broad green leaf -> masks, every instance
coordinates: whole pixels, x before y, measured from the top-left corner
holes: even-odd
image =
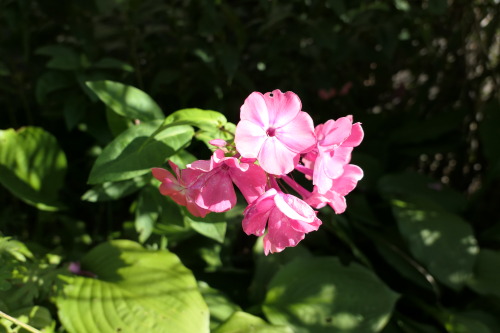
[[[0,130],[0,183],[4,186],[13,194],[24,201],[43,210],[56,210],[62,207],[58,200],[58,193],[63,185],[67,161],[64,153],[60,148],[56,140],[52,135],[41,128],[33,127],[25,127],[17,131],[12,129]]]
[[[114,137],[118,136],[126,130],[133,126],[133,124],[131,120],[114,112],[114,111],[107,107],[106,110],[106,118],[108,125],[109,128]]]
[[[209,332],[209,311],[198,289],[194,276],[180,261],[177,256],[166,250],[152,251],[145,250],[140,244],[127,240],[118,240],[99,245],[87,254],[82,261],[82,269],[95,274],[98,278],[92,278],[77,276],[66,276],[61,278],[67,283],[56,299],[60,320],[69,333],[106,333],[119,332],[123,333],[154,332],[198,333]]]
[[[216,111],[198,109],[196,108],[191,108],[189,109],[184,109],[176,111],[165,118],[165,120],[157,132],[163,131],[172,126],[185,125],[191,125],[199,128],[203,131],[210,132],[219,131],[228,132],[233,130],[234,124],[227,125],[227,120],[224,115]]]
[[[214,330],[213,333],[293,333],[294,331],[289,327],[272,325],[260,318],[245,312],[240,311],[236,311],[229,319]]]
[[[131,179],[149,173],[152,167],[159,167],[170,157],[189,144],[194,133],[192,127],[188,126],[176,126],[162,132],[151,138],[151,136],[161,123],[161,120],[149,121],[132,127],[121,134],[108,145],[104,149],[97,159],[91,171],[88,182],[94,184]]]
[[[215,240],[221,243],[225,242],[224,241],[227,225],[225,218],[223,213],[219,214],[212,213],[208,215],[204,218],[192,216],[186,209],[183,209],[185,222],[191,226],[195,231],[202,235]]]
[[[210,315],[210,328],[213,329],[229,318],[235,311],[241,310],[241,308],[230,300],[228,297],[218,290],[210,287],[207,283],[203,282],[199,282],[199,288],[209,309]]]
[[[103,102],[110,108],[118,114],[133,120],[137,119],[141,121],[147,121],[164,118],[163,112],[154,100],[146,93],[134,87],[111,81],[90,81],[85,83],[98,97]]]
[[[500,296],[500,286],[499,282],[500,272],[500,252],[486,249],[482,249],[479,253],[475,266],[473,277],[467,282],[468,286],[480,294]]]
[[[270,282],[269,289],[263,307],[264,313],[271,323],[281,325],[290,325],[296,333],[348,332],[353,333],[362,333],[379,332],[389,320],[398,295],[387,287],[374,273],[357,264],[353,263],[349,266],[343,266],[337,258],[330,257],[300,258],[292,261],[278,272]]]
[[[145,175],[122,181],[114,182],[106,182],[102,184],[95,185],[82,196],[81,200],[92,202],[96,202],[116,200],[131,194],[137,191],[146,185],[151,180],[151,175]]]
[[[61,45],[49,45],[40,48],[36,50],[35,54],[50,56],[51,58],[47,64],[47,67],[50,68],[64,70],[76,70],[87,64],[86,59],[81,55],[80,55],[74,50],[68,47]]]
[[[209,148],[214,148],[214,146],[210,145],[208,141],[215,139],[222,139],[226,141],[230,142],[234,140],[234,135],[236,127],[233,123],[227,122],[224,126],[220,127],[215,127],[211,130],[199,130],[194,137],[198,140],[205,142]]]
[[[444,211],[436,206],[428,204],[415,204],[394,199],[392,207],[399,229],[409,246],[410,251],[414,257],[426,266],[429,271],[441,282],[454,289],[460,289],[467,280],[471,278],[474,265],[479,249],[471,227],[457,215]]]

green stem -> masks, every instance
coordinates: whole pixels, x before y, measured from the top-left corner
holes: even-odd
[[[1,311],[0,312],[0,316],[27,330],[30,332],[35,333],[43,333],[29,325],[24,323],[13,317],[12,317]]]

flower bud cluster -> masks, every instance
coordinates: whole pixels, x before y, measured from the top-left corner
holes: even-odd
[[[328,121],[315,127],[309,114],[303,111],[299,97],[292,92],[275,91],[264,94],[254,92],[248,96],[241,108],[241,119],[236,128],[233,144],[220,139],[209,141],[216,148],[210,160],[198,160],[188,165],[186,169],[181,170],[174,163],[168,162],[174,174],[162,168],[152,168],[153,176],[161,182],[159,190],[162,194],[170,197],[180,205],[186,206],[192,215],[204,217],[210,212],[225,212],[236,205],[236,194],[233,184],[239,189],[248,203],[242,223],[245,233],[263,237],[265,254],[280,252],[287,247],[296,246],[309,232],[317,230],[322,222],[317,218],[315,209],[330,205],[338,215],[346,210],[345,196],[354,189],[363,175],[362,169],[350,163],[352,150],[361,143],[364,135],[360,123],[353,123],[351,115]],[[312,191],[307,190],[296,182],[289,174],[296,169],[312,182]],[[284,183],[294,190],[298,196],[283,192]]]

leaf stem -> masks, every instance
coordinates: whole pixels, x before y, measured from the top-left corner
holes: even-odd
[[[2,317],[25,329],[26,330],[33,333],[43,333],[29,325],[24,323],[13,317],[12,317],[5,313],[1,311],[0,312],[0,317]]]

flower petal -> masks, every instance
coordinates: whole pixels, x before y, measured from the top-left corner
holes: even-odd
[[[275,135],[281,142],[291,150],[298,153],[304,153],[309,151],[315,147],[316,143],[316,138],[314,132],[314,127],[312,118],[305,112],[299,112],[297,116],[294,119],[284,126],[276,129]]]
[[[264,129],[267,129],[269,126],[269,115],[267,105],[265,101],[265,97],[259,92],[252,92],[246,99],[240,109],[240,120],[247,120]]]
[[[273,198],[277,193],[275,189],[270,189],[250,204],[247,208],[244,213],[244,218],[242,222],[242,226],[244,231],[247,235],[253,234],[257,236],[261,236],[264,234],[268,218],[271,211],[275,208],[275,204]]]
[[[352,124],[352,120],[348,117],[342,117],[336,120],[328,120],[324,125],[322,129],[324,138],[318,143],[322,146],[338,146],[348,138],[351,132]]]
[[[276,128],[282,127],[287,124],[294,119],[301,110],[302,106],[299,97],[294,93],[289,91],[285,93],[283,93],[278,89],[275,90],[264,95],[264,100],[266,104],[269,115],[269,127]]]
[[[342,146],[347,147],[355,147],[359,145],[362,141],[364,137],[364,132],[362,128],[360,122],[353,124],[350,135],[342,144]]]
[[[265,171],[271,174],[278,175],[286,174],[292,171],[299,160],[300,154],[297,153],[290,150],[286,147],[275,137],[269,137],[264,143],[257,157],[260,164]]]
[[[247,120],[241,120],[238,124],[236,128],[235,135],[235,140],[236,148],[241,155],[246,158],[257,158],[262,146],[266,140],[267,136],[265,130],[261,127]]]
[[[294,220],[298,220],[306,222],[312,222],[316,216],[314,210],[306,203],[302,200],[292,195],[279,193],[273,198],[277,208],[285,215],[289,218]]]
[[[194,200],[196,204],[202,208],[207,209],[213,212],[223,212],[229,210],[235,206],[236,202],[236,194],[230,177],[227,172],[219,169],[215,169],[209,173],[201,176],[197,183],[200,182],[199,191]]]
[[[267,177],[264,171],[260,166],[253,164],[245,164],[248,166],[248,170],[242,170],[239,168],[231,168],[229,171],[231,178],[234,183],[239,189],[249,204],[251,203],[256,199],[265,192],[265,188],[267,181]]]

